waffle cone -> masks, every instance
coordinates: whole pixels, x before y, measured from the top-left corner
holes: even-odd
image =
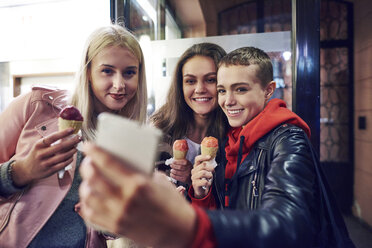
[[[209,147],[202,145],[201,146],[201,154],[204,155],[210,155],[212,159],[216,157],[216,152],[217,154],[218,147]]]
[[[60,117],[58,119],[58,126],[60,131],[71,127],[74,128],[74,134],[79,133],[77,132],[81,129],[83,121],[69,120],[64,119]]]
[[[177,150],[173,150],[173,158],[176,159],[184,159],[186,158],[187,150],[183,151]]]

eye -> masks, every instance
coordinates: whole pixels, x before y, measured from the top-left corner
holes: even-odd
[[[183,83],[184,82],[186,84],[190,84],[190,85],[195,83],[197,81],[195,79],[187,78],[189,79],[184,79]]]
[[[248,89],[244,87],[239,87],[235,90],[239,93],[244,93],[248,91]]]
[[[213,77],[212,78],[208,78],[206,81],[208,82],[206,83],[213,83],[213,84],[217,82],[217,79]]]
[[[104,74],[108,74],[108,75],[113,73],[113,70],[110,68],[104,68],[100,71],[104,73]]]
[[[124,77],[129,78],[137,74],[137,71],[135,70],[126,70],[124,73]]]
[[[217,92],[219,94],[223,94],[227,91],[223,89],[222,89],[218,89]]]

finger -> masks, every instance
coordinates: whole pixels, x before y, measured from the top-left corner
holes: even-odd
[[[59,142],[51,146],[45,151],[45,155],[47,156],[49,155],[53,155],[56,153],[63,152],[71,149],[75,147],[81,140],[82,139],[81,136],[77,135],[73,135],[66,139],[59,140]]]
[[[81,201],[80,210],[81,216],[87,221],[92,224],[100,226],[100,228],[104,227],[104,223],[103,218],[99,215],[103,213],[108,213],[108,211],[104,205],[103,206],[103,201],[93,193],[92,194],[91,188],[87,185],[85,181],[83,181],[80,186],[79,189],[80,203]]]
[[[81,184],[79,188],[79,194],[81,203],[81,209],[83,205],[84,206],[90,207],[91,209],[95,209],[95,211],[106,211],[107,209],[106,205],[105,196],[97,192],[95,187],[92,185],[95,185],[91,182],[84,180]]]
[[[85,157],[81,163],[79,170],[80,176],[81,176],[83,180],[91,180],[91,179],[93,176],[95,168],[93,167],[92,162],[90,157]]]
[[[191,174],[187,171],[184,171],[171,169],[170,172],[171,177],[173,175],[177,176],[181,176],[186,177],[190,175]]]
[[[191,168],[187,163],[181,164],[177,164],[173,163],[169,166],[173,169],[185,171],[186,170],[190,170]]]
[[[211,156],[209,155],[199,155],[195,157],[195,161],[194,166],[195,167],[202,163],[202,162],[207,161],[211,159]]]
[[[70,135],[74,132],[74,129],[72,128],[68,128],[61,131],[55,132],[49,135],[38,141],[38,144],[44,147],[52,144],[58,140],[66,137]]]
[[[183,176],[179,176],[171,174],[170,173],[170,177],[178,181],[184,182],[188,181],[186,180],[187,178]]]
[[[199,173],[198,174],[199,178],[205,179],[209,179],[208,180],[213,178],[213,173],[212,173],[208,171],[202,170],[204,171],[202,171]]]
[[[188,161],[187,159],[174,159],[172,163],[172,164],[185,165],[189,162]]]
[[[192,181],[195,181],[205,179],[203,178],[209,179],[213,178],[213,173],[210,172],[205,170],[201,170],[203,171],[200,171],[196,173],[191,176]]]
[[[152,191],[149,187],[149,176],[142,173],[137,172],[128,167],[127,163],[120,160],[110,154],[97,146],[93,144],[85,144],[83,148],[87,156],[88,156],[92,159],[92,163],[102,176],[106,177],[111,183],[121,188],[121,195],[124,199],[129,198],[129,201],[120,200],[126,204],[136,204],[130,199],[142,194],[148,194],[148,191]],[[123,206],[123,210],[131,206]]]
[[[155,182],[160,182],[167,181],[167,176],[164,172],[160,171],[157,171],[153,173],[153,178]]]
[[[186,188],[182,186],[179,186],[175,189],[182,195],[185,193],[186,189]]]
[[[49,174],[47,175],[51,175],[63,169],[67,166],[73,162],[73,158],[71,158],[65,161],[59,162],[59,163],[54,165],[53,167],[49,168],[48,167],[46,172]]]
[[[75,149],[76,145],[81,141],[81,137],[77,135],[73,135],[75,136],[69,139],[63,140],[62,140],[56,144],[53,145],[48,147],[43,147],[43,149],[38,151],[36,154],[37,158],[42,160],[43,159],[53,157],[57,154],[60,153],[64,153],[70,151],[71,149]]]
[[[208,161],[205,161],[203,162],[199,165],[198,165],[197,169],[202,170],[204,170],[212,172],[214,171],[214,167],[213,164]]]
[[[91,190],[97,194],[102,195],[120,194],[120,188],[116,187],[112,182],[102,175],[99,169],[97,169],[91,158],[87,157],[85,157],[79,169],[80,174],[84,181],[90,188]]]
[[[74,154],[77,152],[77,149],[74,148],[66,152],[62,153],[54,154],[56,155],[52,156],[45,160],[41,162],[41,165],[47,167],[53,167],[58,164],[65,161],[72,159]]]
[[[213,173],[214,169],[207,166],[208,165],[202,164],[198,166],[193,168],[191,171],[191,175],[196,175],[200,173],[201,171],[205,171]]]
[[[169,187],[174,188],[174,184],[168,180],[170,179],[169,178],[165,173],[156,171],[156,172],[153,173],[153,181],[158,184],[163,185],[167,187]]]
[[[193,181],[193,185],[196,187],[210,187],[212,183],[213,180],[211,179],[205,178],[201,178],[195,181]]]
[[[91,175],[89,179],[90,180],[87,180],[88,185],[91,187],[92,191],[93,192],[98,196],[102,196],[102,198],[109,198],[106,201],[107,204],[110,199],[114,199],[117,195],[120,195],[120,188],[118,187],[100,173],[95,167],[94,163],[92,163],[91,169]]]
[[[191,169],[192,168],[184,167],[171,167],[171,171],[172,170],[182,173],[190,173]]]

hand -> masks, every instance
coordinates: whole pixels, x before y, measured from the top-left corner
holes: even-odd
[[[186,159],[174,159],[170,166],[171,168],[170,173],[170,177],[171,177],[176,180],[184,183],[189,184],[191,183],[191,171],[193,164],[192,166],[191,162]]]
[[[86,156],[80,168],[80,172],[83,179],[79,189],[81,205],[81,213],[86,222],[108,232],[118,235],[123,235],[141,244],[159,247],[174,247],[179,246],[188,247],[194,238],[196,225],[196,214],[194,210],[167,179],[166,175],[154,172],[153,178],[135,171],[126,166],[125,162],[117,159],[95,145],[85,143],[84,150]]]
[[[195,158],[195,162],[194,167],[191,171],[191,175],[192,185],[194,189],[194,197],[200,199],[205,197],[208,193],[212,184],[213,173],[214,171],[214,166],[210,163],[207,162],[211,160],[211,158],[209,155],[205,156],[206,155],[200,155],[196,157]]]
[[[175,189],[182,195],[184,195],[186,190],[186,188],[182,186],[179,186]]]
[[[12,178],[15,185],[20,187],[29,184],[34,181],[40,179],[45,178],[55,173],[70,164],[73,160],[73,155],[77,152],[76,145],[81,141],[81,137],[77,135],[72,136],[71,138],[66,138],[73,133],[73,128],[63,130],[53,133],[39,140],[35,143],[25,159],[17,160],[13,167]],[[51,145],[57,141],[59,141],[59,143]]]

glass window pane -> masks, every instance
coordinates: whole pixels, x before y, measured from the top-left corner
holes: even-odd
[[[275,79],[277,83],[277,92],[274,96],[285,100],[289,108],[292,109],[292,82],[291,33],[290,35],[292,17],[291,8],[291,0],[237,1],[208,0],[198,1],[169,0],[171,1],[155,0],[150,1],[144,0],[132,0],[130,6],[129,17],[132,21],[132,16],[151,15],[152,9],[157,9],[159,28],[165,28],[165,42],[158,39],[151,39],[151,42],[141,42],[145,55],[150,103],[157,108],[163,104],[169,87],[170,78],[178,58],[187,48],[196,43],[208,41],[219,44],[228,51],[244,46],[255,46],[266,51],[272,59]],[[135,24],[131,22],[130,26],[136,34],[141,30],[147,30],[148,36],[152,32],[147,24],[142,22]],[[133,10],[134,2],[143,6],[146,1],[151,8],[146,9],[142,7],[141,14]],[[273,33],[273,37],[266,37],[259,34],[264,32],[264,34]],[[245,33],[249,36],[238,36]],[[161,11],[163,7],[166,11]],[[160,21],[165,19],[165,23]],[[155,24],[153,30],[155,31]]]
[[[0,112],[11,101],[15,85],[20,88],[15,91],[21,94],[31,89],[30,85],[39,84],[59,85],[58,87],[72,90],[74,86],[73,77],[81,58],[82,49],[89,34],[98,27],[110,23],[110,8],[109,1],[93,0],[22,0],[0,1],[0,31],[2,35],[0,42],[0,70],[2,74],[2,80],[0,80]],[[86,10],[89,5],[89,11]]]

